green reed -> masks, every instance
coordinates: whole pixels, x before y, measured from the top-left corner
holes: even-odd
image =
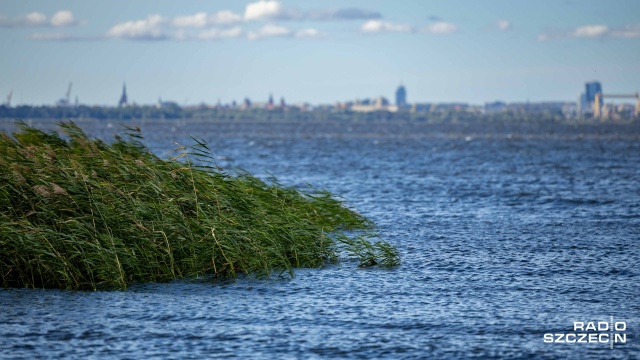
[[[282,185],[274,179],[267,183],[245,172],[230,173],[218,167],[208,145],[203,141],[194,139],[194,146],[179,146],[173,158],[161,159],[148,150],[139,129],[128,127],[126,139],[118,137],[110,144],[89,137],[73,123],[59,123],[64,138],[54,132],[46,133],[19,122],[20,130],[12,135],[0,134],[0,280],[4,287],[35,287],[77,289],[125,289],[130,283],[203,276],[233,277],[239,274],[268,277],[276,274],[294,276],[293,268],[320,267],[329,262],[335,262],[344,254],[357,259],[361,266],[395,266],[399,261],[397,250],[383,240],[369,241],[369,236],[375,236],[372,223],[326,191],[312,188],[304,192]]]

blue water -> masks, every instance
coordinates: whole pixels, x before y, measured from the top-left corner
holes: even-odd
[[[441,358],[640,359],[640,248],[640,126],[476,125],[366,124],[276,124],[149,122],[141,124],[150,148],[159,155],[172,148],[171,140],[189,145],[188,133],[208,140],[224,168],[243,168],[266,178],[268,171],[286,184],[303,187],[306,182],[342,195],[349,205],[375,221],[382,237],[400,250],[402,265],[393,269],[361,268],[349,260],[323,269],[300,269],[293,280],[268,280],[242,279],[215,283],[205,280],[178,281],[166,284],[137,284],[125,292],[87,292],[25,289],[0,289],[0,358],[196,358],[225,357],[252,358]],[[573,332],[573,321],[609,321],[611,316],[626,323],[627,344],[592,344],[544,343],[543,334]],[[119,128],[102,123],[82,122],[91,134],[107,138]]]

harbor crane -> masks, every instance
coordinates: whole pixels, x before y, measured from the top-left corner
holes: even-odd
[[[625,94],[603,94],[599,92],[595,94],[595,100],[593,104],[594,116],[598,118],[602,116],[602,99],[606,97],[607,98],[631,99],[635,98],[636,100],[635,110],[634,113],[635,117],[640,117],[640,96],[638,92],[629,95]]]
[[[70,82],[68,86],[68,88],[64,98],[58,100],[57,105],[60,106],[68,106],[71,104],[70,101],[70,96],[72,88],[72,82]]]

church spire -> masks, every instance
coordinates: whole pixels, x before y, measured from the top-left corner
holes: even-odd
[[[126,83],[123,83],[123,88],[121,97],[119,101],[119,107],[122,107],[128,105],[128,101],[126,91]]]

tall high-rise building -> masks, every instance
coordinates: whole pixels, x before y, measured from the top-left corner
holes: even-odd
[[[396,104],[398,108],[401,108],[406,106],[407,105],[406,96],[406,91],[405,86],[401,85],[397,88],[396,93]]]
[[[126,92],[126,83],[124,83],[123,86],[122,94],[118,104],[120,108],[121,107],[128,105],[128,100]]]
[[[585,99],[589,104],[593,104],[595,100],[596,94],[598,93],[602,94],[602,87],[600,83],[601,82],[594,81],[593,82],[589,82],[585,84]],[[601,104],[599,105],[602,105],[602,98],[601,99]]]

